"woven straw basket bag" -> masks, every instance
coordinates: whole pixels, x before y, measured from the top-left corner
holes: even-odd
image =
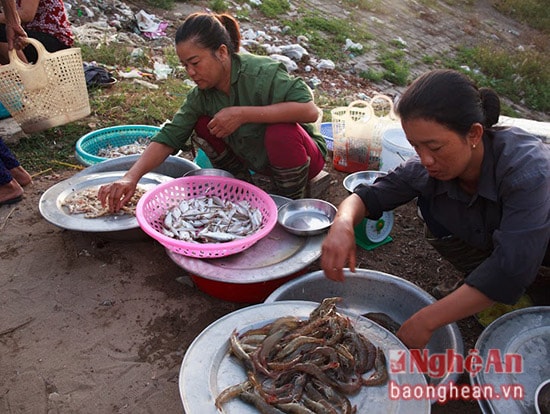
[[[22,61],[14,49],[9,52],[10,63],[0,67],[0,100],[25,133],[30,133],[38,132],[56,126],[62,125],[84,117],[90,114],[90,107],[80,48],[70,48],[52,53],[48,52],[40,42],[30,37],[25,40],[36,48],[38,57],[36,64],[29,64]]]

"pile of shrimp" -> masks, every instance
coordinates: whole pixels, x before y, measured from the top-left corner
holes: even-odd
[[[352,414],[357,412],[356,406],[352,406],[348,396],[355,395],[364,386],[375,386],[387,384],[388,376],[384,352],[373,344],[363,335],[355,330],[350,319],[336,312],[336,305],[342,298],[327,298],[304,320],[294,317],[282,317],[258,329],[252,329],[241,334],[234,331],[230,338],[230,353],[237,358],[246,371],[248,380],[224,389],[216,398],[215,405],[220,411],[224,403],[238,397],[243,401],[254,406],[263,414],[297,413],[302,414],[328,413],[335,414]],[[367,377],[362,376],[374,369],[374,373]]]

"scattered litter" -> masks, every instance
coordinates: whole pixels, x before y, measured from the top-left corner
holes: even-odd
[[[334,70],[336,66],[335,67],[335,63],[331,60],[327,59],[321,59],[317,65],[316,68],[318,70]]]
[[[145,81],[141,79],[134,79],[134,83],[144,86],[150,89],[158,89],[159,87],[158,85]]]
[[[148,13],[141,9],[135,16],[136,17],[138,29],[141,31],[144,36],[150,39],[155,39],[166,35],[166,31],[165,31],[168,26],[168,22],[159,19],[154,15]]]
[[[143,77],[143,72],[139,71],[139,70],[134,68],[128,71],[120,71],[119,69],[118,74],[119,76],[126,79],[141,78]]]
[[[348,38],[345,43],[344,50],[350,50],[350,51],[354,50],[359,51],[363,49],[363,45],[360,43],[355,43],[351,40]]]
[[[158,62],[154,62],[154,73],[156,76],[157,80],[162,80],[167,79],[168,75],[172,72],[172,70],[169,65]]]
[[[298,69],[298,66],[293,60],[286,56],[278,54],[274,54],[270,55],[271,58],[279,61],[284,64],[288,72],[292,72]]]
[[[305,48],[298,44],[293,44],[289,45],[285,45],[280,47],[281,51],[281,54],[290,58],[294,61],[300,61],[305,57],[303,56],[308,56],[308,52]]]
[[[84,71],[86,83],[87,87],[95,87],[102,86],[111,85],[116,82],[116,79],[104,68],[93,63],[88,63],[84,62]]]
[[[401,37],[397,37],[395,40],[395,42],[399,43],[403,48],[404,46],[404,48],[408,46],[407,42],[403,39]]]
[[[139,58],[144,56],[144,52],[142,48],[134,48],[131,53],[130,56],[134,59]]]

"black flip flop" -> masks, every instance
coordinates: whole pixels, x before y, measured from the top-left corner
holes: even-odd
[[[0,206],[9,205],[11,205],[19,202],[22,201],[23,197],[22,195],[11,199],[10,199],[0,202]]]

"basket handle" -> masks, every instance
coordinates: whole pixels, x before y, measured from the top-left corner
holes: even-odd
[[[348,107],[352,107],[361,106],[370,107],[371,105],[368,101],[362,100],[354,100],[356,101],[352,101],[348,106]]]
[[[19,75],[25,89],[30,90],[34,90],[42,88],[48,84],[48,77],[44,65],[44,61],[50,54],[45,48],[40,41],[28,37],[23,40],[35,47],[37,52],[37,60],[35,64],[26,63],[19,58],[15,49],[10,50],[8,55],[10,61],[7,66],[11,66]]]
[[[365,110],[365,115],[369,117],[367,118],[372,118],[375,114],[374,115],[374,110],[370,102],[363,100],[355,100],[350,103],[347,107],[347,111],[346,111],[348,115],[353,108],[362,107],[361,110]]]
[[[399,120],[399,118],[396,113],[395,113],[393,100],[388,96],[383,94],[375,94],[371,99],[371,106],[374,101],[380,100],[384,100],[388,102],[390,109],[387,115],[386,115],[381,118],[388,118],[395,121]]]

